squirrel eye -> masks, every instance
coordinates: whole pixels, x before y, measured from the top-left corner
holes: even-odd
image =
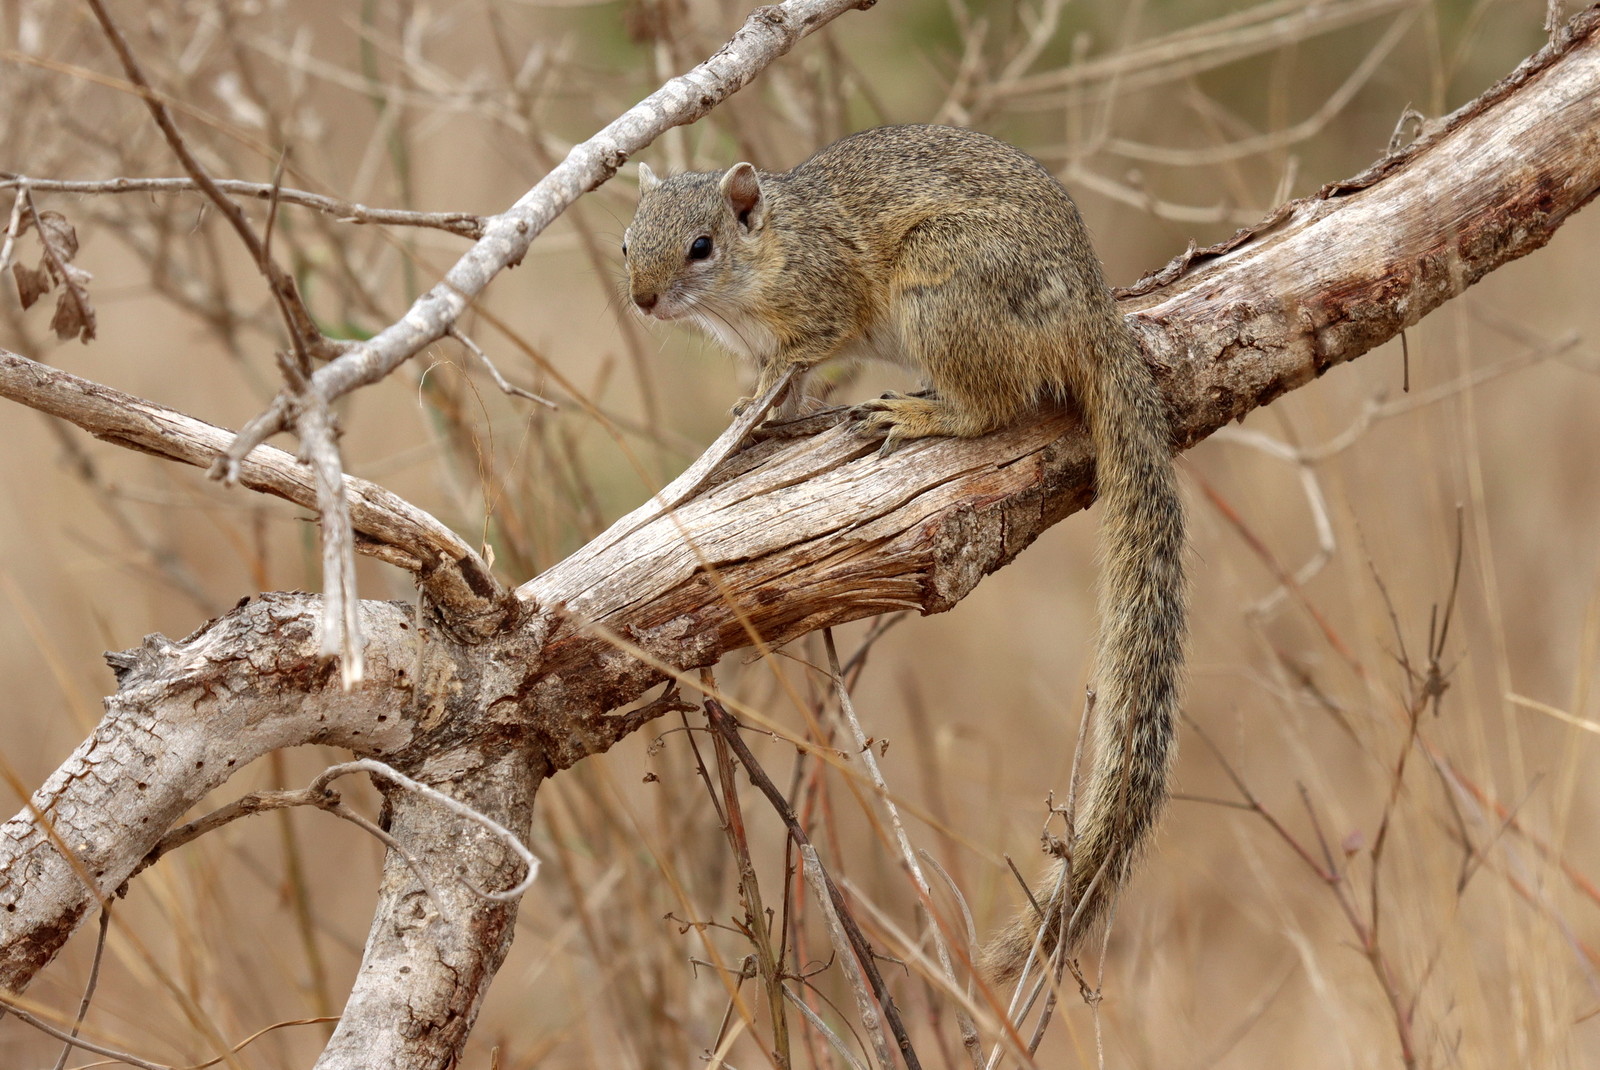
[[[690,244],[688,255],[690,260],[702,260],[708,258],[711,254],[713,246],[712,239],[708,236],[699,236]]]
[[[627,257],[628,251],[628,244],[626,240],[624,240],[621,245],[621,252],[624,257]]]

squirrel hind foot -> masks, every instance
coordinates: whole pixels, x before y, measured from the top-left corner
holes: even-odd
[[[861,403],[852,409],[852,416],[857,419],[856,432],[863,437],[885,439],[880,455],[885,456],[913,440],[932,437],[976,437],[991,429],[974,420],[969,412],[937,396],[913,396],[895,393],[889,393],[880,398]]]
[[[859,404],[849,411],[855,422],[853,430],[862,439],[883,439],[878,452],[879,459],[885,459],[908,443],[918,438],[944,434],[937,430],[921,430],[927,426],[927,421],[908,416],[905,403],[919,401],[891,391],[879,398]]]

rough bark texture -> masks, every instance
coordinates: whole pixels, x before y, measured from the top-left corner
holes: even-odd
[[[1362,174],[1281,207],[1264,223],[1213,249],[1178,258],[1179,276],[1134,287],[1126,305],[1152,358],[1167,370],[1179,445],[1185,448],[1227,422],[1388,340],[1495,268],[1544,246],[1564,220],[1594,197],[1600,164],[1600,49],[1594,44],[1598,15],[1592,8],[1574,20],[1563,40],[1531,58],[1489,91],[1444,120],[1431,124],[1415,142]]]
[[[376,910],[356,982],[337,1027],[318,1065],[332,1067],[449,1066],[459,1053],[493,977],[510,949],[517,905],[480,898],[471,889],[504,890],[522,878],[521,867],[508,848],[479,825],[454,815],[440,816],[436,804],[401,790],[390,790],[387,803],[388,831],[407,848],[430,877],[427,885],[391,850],[386,861]],[[524,747],[472,747],[433,755],[415,774],[425,782],[446,785],[450,795],[526,837],[539,780],[537,758]]]
[[[451,674],[448,662],[433,658],[430,644],[415,644],[406,609],[385,603],[364,603],[378,685],[350,695],[340,691],[336,674],[316,658],[315,622],[321,603],[315,596],[273,594],[251,601],[176,644],[154,634],[140,648],[111,656],[121,684],[98,728],[33,796],[30,808],[0,828],[0,988],[18,992],[54,954],[86,912],[115,893],[147,851],[193,806],[255,758],[283,747],[318,741],[382,758],[415,742],[421,718],[398,716],[415,702],[439,716],[446,712],[434,691],[429,699],[411,685],[420,664],[431,688],[444,688]]]
[[[497,633],[471,646],[387,603],[364,603],[370,678],[350,695],[315,655],[315,597],[274,594],[241,607],[176,644],[153,636],[140,651],[114,658],[122,682],[99,729],[0,831],[0,987],[20,992],[100,898],[112,894],[178,816],[247,761],[276,747],[323,741],[382,759],[524,831],[539,779],[613,744],[653,714],[610,715],[672,671],[691,670],[759,637],[768,644],[888,609],[947,610],[1053,523],[1092,500],[1093,461],[1074,416],[1060,413],[976,441],[916,443],[885,462],[844,427],[760,444],[734,456],[671,513],[649,505],[516,592],[521,602]],[[1386,340],[1494,268],[1534,250],[1600,189],[1600,10],[1591,9],[1504,82],[1368,173],[1286,206],[1264,224],[1213,250],[1190,254],[1129,293],[1125,306],[1162,381],[1181,447]],[[473,897],[454,871],[483,887],[506,887],[517,875],[502,847],[418,797],[391,797],[394,833],[425,861],[433,896],[392,852],[362,972],[324,1066],[444,1066],[454,1057],[509,939],[513,908]],[[103,432],[78,385],[18,357],[0,359],[0,393]],[[191,462],[225,447],[208,441]]]

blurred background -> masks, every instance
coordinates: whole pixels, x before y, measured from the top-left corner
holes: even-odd
[[[1038,1065],[1140,1067],[1600,1067],[1600,697],[1600,390],[1599,215],[1591,208],[1534,256],[1503,269],[1408,332],[1409,392],[1398,342],[1333,371],[1182,457],[1193,539],[1193,642],[1178,792],[1149,859],[1122,900],[1095,1007],[1064,1000]],[[1381,157],[1406,107],[1439,117],[1481,92],[1544,42],[1545,5],[1524,0],[1030,0],[1020,3],[901,0],[840,18],[709,118],[641,154],[659,172],[749,161],[782,170],[843,133],[889,121],[976,125],[1034,152],[1073,189],[1114,283],[1122,284]],[[724,2],[156,0],[109,5],[200,156],[216,175],[267,183],[286,149],[283,184],[376,206],[493,214],[512,203],[576,142],[721,45],[748,9]],[[636,194],[631,168],[562,217],[462,324],[508,378],[562,403],[554,414],[502,394],[465,349],[441,343],[342,410],[347,470],[391,488],[493,550],[503,580],[521,582],[573,551],[681,469],[716,435],[750,376],[705,340],[647,329],[618,303],[619,241]],[[681,723],[661,721],[544,786],[532,846],[548,862],[462,1064],[471,1067],[664,1067],[700,1064],[726,1029],[727,990],[701,961],[742,959],[736,874]],[[6,777],[37,787],[90,730],[114,681],[100,657],[156,632],[179,638],[252,592],[317,587],[316,531],[299,510],[105,444],[9,402],[0,409],[0,751]],[[939,861],[987,934],[1022,901],[1003,856],[1034,878],[1047,791],[1065,792],[1093,628],[1094,511],[1063,523],[949,614],[839,630],[842,657],[874,640],[854,696],[917,845]],[[162,861],[118,908],[87,1033],[150,1059],[186,1065],[272,1024],[338,1012],[366,935],[382,848],[326,814],[278,813],[237,823]],[[230,229],[194,194],[34,194],[75,226],[100,323],[92,344],[54,339],[48,300],[24,312],[10,283],[0,301],[0,345],[231,429],[258,412],[276,388],[277,315]],[[83,4],[10,0],[0,6],[0,168],[56,180],[181,174]],[[362,338],[396,318],[467,246],[441,230],[360,227],[284,206],[273,239],[328,334]],[[918,925],[915,902],[868,797],[775,738],[751,746],[806,807],[814,839],[888,947]],[[927,1067],[964,1065],[949,998],[914,969],[888,966]],[[731,657],[718,680],[797,738],[809,729],[769,666]],[[90,967],[89,929],[30,988],[28,999],[71,1018]],[[274,1029],[235,1057],[243,1068],[309,1066],[330,1025]],[[246,768],[218,796],[303,783],[340,755],[306,749]],[[782,826],[752,794],[746,805],[767,904],[783,907]],[[0,1020],[0,1066],[50,1066],[60,1049],[13,1020]],[[816,636],[778,664],[802,699],[825,706]],[[770,1023],[760,1015],[727,1049],[730,1066],[766,1066]],[[823,968],[828,945],[797,901],[793,965]],[[838,1026],[849,996],[830,969],[813,977],[819,1013]],[[404,574],[364,561],[365,597],[410,598]],[[841,400],[903,383],[870,369],[833,378]],[[795,1020],[797,1065],[842,1066]]]

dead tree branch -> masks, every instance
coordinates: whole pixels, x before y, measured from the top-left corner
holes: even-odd
[[[282,202],[323,212],[341,223],[388,226],[411,226],[436,229],[470,239],[481,237],[483,230],[483,217],[463,212],[421,212],[373,207],[307,191],[239,180],[215,179],[211,184],[224,194],[268,201],[275,197]],[[0,171],[0,189],[26,188],[34,191],[78,194],[169,193],[202,192],[200,184],[193,178],[157,177],[118,177],[100,180],[72,180],[42,179]]]
[[[112,657],[121,683],[99,728],[0,832],[0,986],[20,992],[94,906],[113,893],[188,807],[254,757],[295,743],[324,742],[379,759],[522,835],[541,779],[614,744],[660,710],[612,715],[666,677],[684,675],[756,640],[769,645],[888,609],[947,610],[1052,524],[1092,500],[1093,462],[1085,433],[1069,413],[974,440],[917,442],[887,463],[843,426],[798,439],[769,439],[730,456],[669,510],[651,504],[516,591],[517,605],[471,645],[392,603],[360,603],[369,674],[362,688],[345,694],[315,648],[316,596],[274,594],[240,607],[177,643],[152,636],[139,651]],[[1501,83],[1359,177],[1285,206],[1267,222],[1214,249],[1189,254],[1130,293],[1124,306],[1161,379],[1181,447],[1388,340],[1493,269],[1539,248],[1600,189],[1600,8],[1590,8]],[[321,1067],[445,1065],[454,1058],[509,943],[515,906],[482,899],[467,888],[509,888],[521,877],[521,861],[483,828],[408,792],[389,792],[387,829],[429,867],[447,902],[437,906],[404,861],[391,852],[361,973]],[[541,183],[400,326],[321,372],[315,388],[325,400],[385,373],[422,337],[431,339],[560,206],[611,171],[659,125],[700,113],[754,68],[740,67],[700,98],[682,97],[690,81],[634,110]],[[79,419],[110,440],[198,464],[227,446],[223,434],[11,356],[0,361],[0,394]],[[405,555],[450,569],[481,564],[436,525],[387,500],[364,513],[354,492],[356,527]],[[810,25],[794,13],[844,10],[838,2],[767,9],[700,78],[744,48],[784,49]],[[253,456],[261,488],[306,502],[311,481],[265,450]],[[503,601],[464,574],[459,581],[489,605]]]
[[[487,635],[499,630],[517,607],[477,552],[435,518],[383,488],[362,479],[345,476],[344,489],[360,551],[411,571],[451,629],[463,636]],[[0,349],[0,395],[72,423],[100,439],[123,447],[204,468],[213,463],[234,439],[230,432],[156,404]],[[240,468],[239,481],[249,489],[279,497],[314,511],[317,507],[316,486],[310,472],[291,455],[274,447],[261,447]]]

